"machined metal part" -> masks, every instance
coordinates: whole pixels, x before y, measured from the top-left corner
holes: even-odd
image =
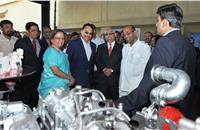
[[[157,65],[156,65],[152,68],[151,73],[151,77],[154,82],[159,83],[164,83],[153,89],[152,90],[150,94],[150,98],[151,102],[155,102],[155,103],[160,105],[163,106],[167,104],[172,104],[177,102],[183,99],[187,94],[190,88],[190,84],[191,84],[190,78],[187,74],[187,73],[179,69],[172,68],[168,68],[163,66]]]
[[[26,105],[24,104],[20,101],[14,102],[0,101],[0,124],[1,128],[0,129],[5,130],[23,130],[21,129],[33,130],[35,129],[40,130],[40,128],[36,120],[36,118],[32,113],[31,109]]]
[[[81,88],[82,87],[78,86],[71,90],[70,92],[66,93],[61,89],[56,89],[50,92],[48,96],[44,99],[40,97],[38,107],[38,114],[42,121],[43,126],[47,129],[54,130],[60,129],[63,130],[105,130],[109,129],[122,130],[126,129],[127,130],[133,129],[129,123],[130,119],[122,110],[118,109],[113,106],[113,102],[110,100],[106,100],[104,96],[101,92],[97,90]]]

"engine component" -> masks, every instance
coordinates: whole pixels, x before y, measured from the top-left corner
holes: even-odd
[[[197,121],[193,121],[189,119],[184,118],[179,121],[179,123],[178,130],[183,130],[183,129],[187,130],[185,129],[190,130],[199,130],[200,128],[200,117],[195,120]]]
[[[172,120],[163,118],[159,116],[160,107],[165,105],[168,104],[175,103],[179,101],[184,98],[187,94],[189,90],[190,86],[190,79],[188,75],[183,71],[178,69],[163,67],[165,66],[156,65],[152,67],[151,73],[151,77],[154,82],[158,83],[162,83],[162,84],[155,88],[151,90],[150,95],[150,99],[152,104],[147,108],[143,108],[141,112],[137,112],[132,118],[132,124],[137,124],[136,128],[140,129],[144,128],[149,130],[149,129],[153,130],[162,129],[163,127],[163,123],[168,123],[170,127],[170,130],[175,130],[177,129],[177,125]]]
[[[27,106],[25,105],[20,101],[14,102],[0,101],[0,127],[4,130],[20,130],[24,129],[31,130],[36,130],[34,129],[40,130],[40,128],[36,120],[36,118],[32,113],[31,109]]]
[[[159,105],[164,106],[164,105],[169,104],[175,103],[183,99],[187,94],[190,88],[190,81],[191,83],[189,76],[183,71],[178,69],[163,67],[165,66],[156,65],[152,68],[151,73],[151,77],[154,82],[159,83],[164,83],[159,86],[151,90],[150,97],[151,102],[153,102]]]
[[[40,97],[38,106],[37,110],[40,117],[42,121],[43,126],[47,129],[55,130],[59,129],[74,130],[104,130],[111,129],[120,130],[124,129],[129,130],[131,129],[131,125],[129,124],[130,118],[123,112],[119,109],[113,107],[113,102],[109,100],[105,100],[104,95],[100,91],[87,89],[77,86],[76,88],[72,89],[69,93],[65,93],[63,89],[56,89],[50,92],[48,96],[44,100]]]

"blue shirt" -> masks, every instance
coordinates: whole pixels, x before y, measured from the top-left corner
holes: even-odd
[[[69,87],[68,86],[69,80],[62,78],[57,76],[52,72],[51,67],[56,66],[63,72],[67,74],[69,74],[69,66],[68,55],[65,53],[61,51],[54,49],[56,48],[49,47],[45,52],[43,57],[44,65],[44,70],[41,77],[40,83],[38,89],[40,96],[42,96],[44,99],[47,95],[48,97],[48,93],[55,88],[64,88],[65,91],[69,91]]]

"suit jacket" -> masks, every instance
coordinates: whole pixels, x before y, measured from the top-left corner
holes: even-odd
[[[116,102],[122,102],[124,106],[124,111],[128,113],[128,112],[132,111],[141,110],[138,108],[144,107],[144,106],[147,102],[148,104],[150,91],[155,87],[157,87],[156,83],[155,83],[151,80],[151,76],[150,72],[152,68],[155,64],[159,64],[167,67],[180,69],[186,72],[190,76],[192,84],[193,83],[194,83],[195,68],[195,64],[196,54],[194,49],[192,45],[181,35],[181,31],[180,30],[176,30],[171,32],[165,36],[162,37],[158,40],[155,48],[151,55],[146,67],[145,70],[144,76],[138,87],[128,95],[121,98]],[[186,100],[190,98],[186,98],[182,101],[183,103],[192,102],[190,101]],[[183,113],[185,114],[188,112],[184,113],[183,111],[185,110],[181,109]],[[191,107],[186,104],[184,104],[188,107]],[[190,95],[190,92],[187,94]]]
[[[91,56],[89,61],[88,61],[84,47],[83,43],[82,42],[81,38],[78,38],[78,39],[71,41],[69,44],[66,52],[67,52],[70,65],[70,70],[73,77],[75,77],[76,81],[75,85],[90,86],[91,86],[93,82],[94,68],[95,59],[96,45],[92,42],[90,42],[90,44],[92,52]]]
[[[17,40],[15,44],[14,49],[15,50],[19,48],[23,49],[24,53],[23,57],[24,55],[24,58],[22,60],[22,65],[28,65],[34,67],[37,71],[38,73],[42,73],[43,63],[42,59],[44,52],[44,50],[42,46],[40,41],[38,40],[41,47],[40,53],[39,56],[39,58],[36,54],[32,45],[32,44],[31,40],[27,37],[25,38],[24,38]]]
[[[108,48],[108,44],[106,43],[99,45],[97,51],[96,57],[97,75],[96,79],[95,79],[97,83],[103,83],[108,84],[108,83],[112,85],[117,85],[117,87],[118,87],[120,71],[121,60],[122,58],[122,51],[123,45],[119,44],[120,43],[115,43],[114,47],[113,47],[111,55],[109,56]],[[112,75],[108,78],[103,72],[103,70],[105,67],[114,69]]]
[[[15,91],[17,101],[18,100],[22,100],[25,104],[29,105],[30,108],[37,107],[38,101],[38,95],[37,88],[40,80],[41,74],[43,70],[43,63],[42,59],[44,52],[43,52],[44,50],[41,45],[41,42],[38,40],[39,43],[41,48],[38,57],[37,55],[32,45],[32,44],[31,40],[27,37],[25,38],[24,38],[17,40],[15,44],[14,49],[15,50],[19,48],[23,49],[24,53],[22,61],[22,66],[27,65],[35,68],[37,72],[29,76],[23,77],[17,85]]]

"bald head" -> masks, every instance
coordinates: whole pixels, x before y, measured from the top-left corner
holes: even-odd
[[[129,26],[124,27],[123,31],[124,37],[127,42],[132,45],[136,42],[138,38],[137,39],[137,34],[135,30],[135,27],[131,25],[127,25]]]

